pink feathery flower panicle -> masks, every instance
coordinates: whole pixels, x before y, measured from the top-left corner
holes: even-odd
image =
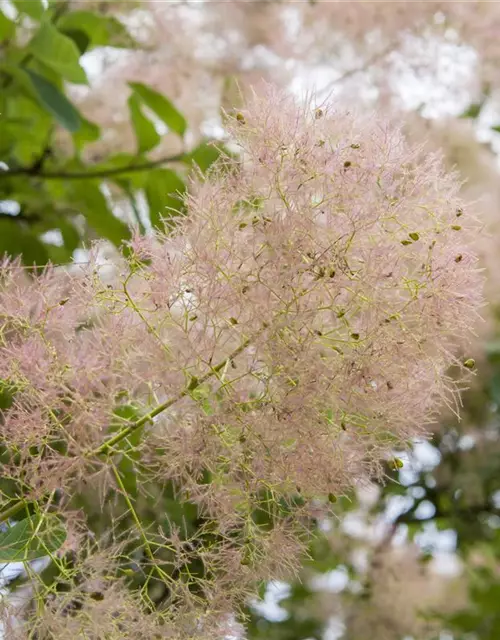
[[[345,492],[364,479],[380,475],[383,459],[427,429],[441,403],[453,399],[458,373],[469,368],[455,354],[473,328],[481,301],[481,278],[469,240],[478,228],[468,208],[460,200],[458,178],[445,172],[439,159],[407,144],[399,131],[376,117],[362,118],[325,107],[316,109],[270,89],[227,124],[239,150],[238,159],[225,158],[187,199],[188,216],[156,237],[136,237],[131,244],[132,256],[119,260],[113,273],[103,273],[95,254],[85,268],[63,271],[51,267],[39,278],[28,276],[18,263],[3,264],[0,281],[0,377],[11,393],[11,404],[2,412],[2,441],[16,453],[8,473],[22,480],[26,499],[38,498],[59,487],[70,497],[77,479],[97,480],[103,492],[113,490],[110,461],[102,444],[134,418],[122,410],[133,405],[136,416],[163,406],[140,434],[141,471],[157,482],[170,481],[217,525],[221,543],[210,541],[204,556],[222,586],[218,596],[210,593],[214,610],[245,594],[252,579],[276,576],[282,545],[290,549],[286,565],[299,553],[300,537],[290,516],[270,532],[256,529],[250,516],[264,490],[272,497],[299,491],[304,498]],[[98,463],[103,473],[87,474],[88,463]],[[179,554],[200,553],[179,543]],[[179,581],[179,602],[185,602],[186,592]]]
[[[118,266],[113,282],[104,283],[96,262],[74,275],[51,269],[37,279],[26,276],[19,265],[5,265],[1,284],[2,332],[0,375],[17,389],[2,429],[18,446],[44,441],[50,433],[61,431],[72,454],[102,442],[117,403],[132,399],[149,407],[179,392],[185,384],[210,372],[218,363],[228,359],[192,397],[183,399],[163,416],[155,433],[166,439],[179,466],[202,453],[185,441],[201,432],[203,445],[217,457],[227,447],[232,461],[228,473],[237,475],[248,448],[255,454],[245,464],[254,470],[254,478],[321,492],[346,488],[362,477],[395,441],[403,442],[424,430],[442,398],[454,389],[446,372],[454,361],[453,348],[472,328],[480,301],[481,279],[467,239],[477,229],[470,213],[459,200],[457,178],[444,173],[439,159],[407,146],[400,132],[374,117],[359,119],[348,113],[312,108],[274,91],[254,101],[228,125],[242,152],[238,161],[225,160],[187,201],[189,215],[168,234],[134,240],[135,258]],[[227,444],[220,433],[229,430]]]
[[[257,100],[231,122],[231,132],[241,147],[242,160],[213,174],[189,201],[189,217],[179,230],[180,252],[190,293],[191,317],[183,337],[192,353],[214,360],[213,353],[226,354],[245,337],[252,337],[252,345],[233,362],[224,391],[232,390],[217,412],[201,422],[237,423],[259,452],[254,458],[257,478],[268,473],[275,482],[289,480],[317,491],[351,484],[375,463],[372,456],[423,431],[439,403],[454,388],[445,372],[454,361],[453,348],[472,328],[480,301],[480,277],[467,241],[477,226],[457,195],[459,185],[455,177],[444,173],[438,156],[423,157],[420,148],[409,148],[398,131],[375,119],[361,121],[348,114],[313,110],[277,93]],[[150,286],[167,279],[163,260],[152,260],[162,266]]]
[[[189,216],[178,230],[176,238],[154,248],[148,276],[152,294],[171,278],[165,252],[177,245],[176,269],[181,269],[189,296],[186,325],[175,342],[194,359],[215,363],[248,337],[251,343],[224,374],[222,399],[208,417],[197,416],[196,428],[205,434],[215,427],[243,434],[246,445],[229,447],[235,472],[247,446],[254,452],[250,463],[256,478],[308,488],[314,493],[345,488],[377,468],[377,460],[397,442],[402,443],[424,431],[439,405],[455,389],[446,372],[455,361],[453,348],[466,337],[474,323],[481,300],[481,278],[468,242],[477,225],[458,197],[457,177],[445,173],[437,156],[422,156],[422,149],[408,147],[400,132],[375,118],[361,120],[347,114],[301,106],[282,94],[272,93],[256,100],[230,123],[231,132],[241,148],[241,161],[219,169],[189,200]],[[175,425],[171,443],[189,436]]]

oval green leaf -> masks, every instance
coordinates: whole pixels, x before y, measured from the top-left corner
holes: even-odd
[[[66,539],[66,531],[60,519],[51,514],[31,516],[9,527],[4,531],[0,533],[0,562],[21,562],[28,561],[51,554],[60,549]]]
[[[79,63],[80,53],[77,46],[73,40],[60,32],[55,26],[48,22],[44,22],[41,26],[28,45],[28,51],[39,60],[58,73],[65,79],[72,83],[81,84],[88,84],[86,73]]]
[[[129,239],[131,235],[129,227],[115,216],[113,214],[109,208],[105,197],[101,191],[99,181],[89,179],[82,181],[74,181],[68,185],[67,194],[69,204],[73,207],[79,210],[86,219],[89,226],[95,230],[99,235],[109,240],[118,246],[125,240]]]
[[[150,220],[153,227],[163,229],[164,227],[163,220],[184,214],[185,208],[183,197],[186,191],[186,186],[183,180],[174,171],[167,169],[156,169],[148,174],[147,182],[145,188],[145,193],[149,209]]]
[[[85,53],[89,47],[90,43],[90,37],[84,31],[77,29],[65,29],[61,31],[64,35],[72,40],[76,45],[81,55]]]
[[[88,36],[90,40],[90,47],[107,46],[125,48],[134,48],[136,43],[125,27],[116,17],[109,15],[104,15],[90,11],[79,10],[66,13],[59,19],[58,24],[59,28],[64,31],[68,29],[73,30],[77,29],[85,32]]]
[[[206,173],[213,163],[219,159],[221,155],[226,153],[221,144],[219,147],[209,141],[203,141],[201,144],[188,154],[185,157],[184,161],[187,163],[193,163],[204,173]]]
[[[45,12],[45,8],[42,0],[12,0],[13,4],[19,12],[24,14],[30,17],[35,20],[40,20]]]
[[[46,110],[53,115],[56,120],[65,128],[72,133],[76,132],[80,128],[81,122],[79,113],[62,92],[49,81],[33,71],[26,69],[26,73],[29,75],[33,87],[39,101]]]
[[[184,117],[168,99],[156,91],[141,83],[131,82],[128,84],[145,105],[149,108],[167,125],[169,129],[175,132],[181,136],[183,136],[187,128],[187,123]]]
[[[158,145],[160,141],[160,136],[156,130],[154,125],[143,113],[141,109],[141,103],[136,94],[132,94],[128,100],[128,104],[132,123],[137,141],[138,153],[143,153],[152,149]]]

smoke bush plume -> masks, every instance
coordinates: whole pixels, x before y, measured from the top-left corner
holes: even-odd
[[[155,237],[135,237],[112,276],[104,275],[94,257],[86,267],[65,271],[53,267],[31,278],[18,263],[4,262],[0,278],[0,377],[11,398],[1,422],[7,472],[25,502],[33,501],[49,512],[60,512],[75,535],[71,571],[64,592],[44,599],[46,614],[37,613],[28,625],[60,639],[71,629],[90,638],[127,637],[117,619],[130,620],[136,638],[142,627],[168,638],[220,637],[223,615],[233,612],[259,580],[284,577],[297,564],[309,520],[315,517],[321,497],[341,495],[367,478],[381,477],[384,458],[426,430],[441,402],[453,402],[458,377],[474,364],[456,356],[456,346],[465,344],[481,302],[481,278],[469,240],[477,230],[474,216],[459,198],[457,177],[445,172],[438,157],[408,145],[400,132],[381,120],[299,103],[271,90],[227,123],[239,150],[238,159],[225,158],[187,200],[188,214]],[[99,599],[84,591],[88,572],[74,569],[91,558],[95,544],[99,550]],[[173,500],[196,513],[194,529],[168,512]],[[68,591],[78,595],[80,607],[67,607]],[[98,521],[108,515],[106,528]]]

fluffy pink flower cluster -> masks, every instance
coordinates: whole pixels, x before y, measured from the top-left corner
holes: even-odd
[[[407,146],[400,132],[381,121],[296,103],[292,98],[271,91],[263,98],[257,98],[228,124],[240,151],[239,160],[226,159],[188,198],[188,215],[160,237],[136,238],[112,277],[104,278],[95,259],[74,274],[52,268],[38,278],[29,278],[18,264],[4,263],[0,291],[0,377],[13,393],[12,405],[3,412],[1,428],[4,445],[15,454],[9,473],[24,484],[25,498],[38,499],[59,488],[70,499],[77,478],[88,473],[88,465],[98,461],[106,479],[104,491],[118,490],[106,473],[120,424],[116,408],[133,404],[139,415],[152,410],[138,445],[143,467],[158,481],[171,481],[217,525],[223,541],[206,549],[225,593],[237,592],[250,579],[276,576],[283,547],[294,548],[292,526],[260,532],[251,515],[263,490],[273,497],[300,492],[304,498],[344,492],[361,480],[381,472],[381,459],[425,430],[440,402],[455,389],[447,369],[467,370],[453,354],[473,326],[481,299],[481,278],[468,243],[477,226],[459,197],[457,178],[444,172],[439,159]],[[237,528],[246,532],[238,538],[227,533]]]
[[[452,354],[453,346],[465,337],[474,322],[480,299],[480,278],[466,238],[477,228],[457,196],[456,177],[444,174],[438,157],[421,157],[420,149],[408,148],[399,132],[376,120],[360,121],[349,114],[314,111],[280,95],[269,95],[256,101],[233,121],[230,131],[241,147],[242,161],[220,169],[189,201],[189,217],[166,243],[139,242],[136,249],[151,261],[143,294],[162,308],[175,297],[179,308],[171,305],[169,346],[178,350],[174,360],[197,377],[248,339],[250,344],[230,365],[209,393],[224,391],[208,417],[196,417],[190,433],[207,434],[207,422],[235,436],[245,434],[245,447],[230,440],[227,452],[236,468],[245,448],[251,446],[255,478],[301,487],[313,493],[342,490],[378,467],[378,459],[394,445],[421,433],[441,399],[453,388],[446,374],[449,365],[458,364]],[[176,421],[174,438],[187,437]],[[165,282],[171,283],[173,290],[164,293]]]

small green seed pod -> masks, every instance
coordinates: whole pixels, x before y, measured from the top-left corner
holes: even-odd
[[[402,460],[399,458],[394,458],[390,463],[391,468],[394,470],[398,470],[402,468],[403,468],[404,464]]]

